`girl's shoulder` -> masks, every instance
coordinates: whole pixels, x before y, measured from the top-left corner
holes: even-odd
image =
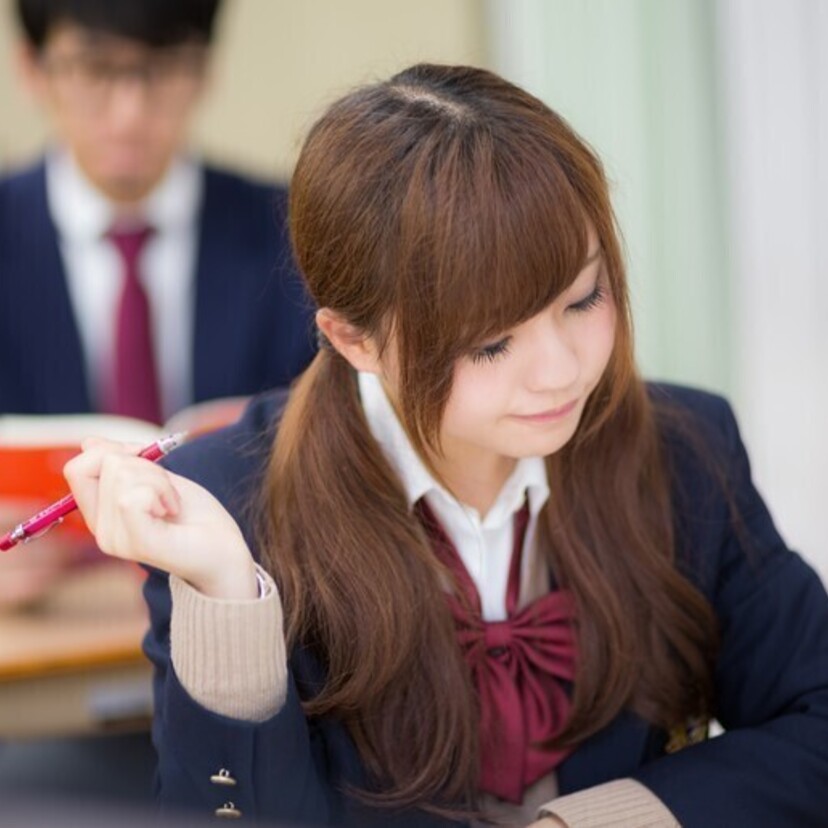
[[[650,381],[646,383],[647,392],[659,418],[663,420],[665,413],[682,416],[699,427],[712,432],[730,429],[735,423],[735,417],[731,406],[727,399],[719,394],[699,388],[671,383]]]
[[[670,461],[674,474],[706,475],[712,472],[718,477],[732,461],[746,461],[746,453],[733,409],[726,398],[716,393],[692,387],[662,382],[649,382],[646,387],[653,409],[657,429]]]
[[[716,394],[676,385],[654,383],[647,386],[664,448],[673,505],[679,563],[708,596],[712,594],[724,573],[752,571],[751,578],[758,577],[766,567],[783,563],[792,557],[778,533],[769,512],[753,482],[748,454],[741,437],[735,415],[727,400]]]

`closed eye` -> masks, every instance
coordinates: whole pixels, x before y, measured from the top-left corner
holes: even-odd
[[[471,358],[474,363],[480,363],[486,361],[493,362],[499,357],[508,353],[511,337],[506,337],[499,341],[483,347],[475,351],[471,354]]]
[[[594,308],[603,302],[606,297],[606,291],[602,283],[598,283],[592,292],[588,296],[581,300],[568,306],[566,311],[571,311],[577,313],[586,312]]]

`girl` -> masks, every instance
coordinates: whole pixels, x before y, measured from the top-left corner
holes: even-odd
[[[598,160],[560,117],[525,92],[481,69],[420,65],[342,98],[322,116],[305,142],[292,184],[290,214],[294,249],[318,310],[321,351],[291,392],[259,398],[236,426],[176,451],[164,470],[132,456],[128,448],[97,442],[66,467],[67,477],[102,550],[151,566],[145,592],[152,618],[145,649],[154,663],[159,796],[164,804],[294,824],[432,826],[493,820],[513,826],[824,825],[828,808],[828,601],[817,577],[781,540],[755,488],[733,416],[724,400],[694,390],[642,383],[634,368],[626,281],[604,175]],[[727,733],[706,742],[706,723],[715,715]]]

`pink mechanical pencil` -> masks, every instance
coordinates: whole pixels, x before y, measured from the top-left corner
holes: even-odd
[[[17,526],[0,538],[0,551],[9,550],[19,543],[28,541],[40,536],[61,522],[66,515],[77,509],[77,505],[74,496],[69,494],[52,504]],[[182,433],[178,433],[160,439],[143,449],[137,456],[154,462],[159,460],[179,445],[186,435]]]

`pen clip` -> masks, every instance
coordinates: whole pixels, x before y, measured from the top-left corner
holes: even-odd
[[[56,526],[64,522],[64,517],[60,517],[53,522],[45,526],[44,528],[37,532],[29,535],[24,535],[21,531],[21,537],[17,539],[22,541],[24,544],[41,537],[46,534]],[[18,527],[18,529],[22,529],[22,527]]]

